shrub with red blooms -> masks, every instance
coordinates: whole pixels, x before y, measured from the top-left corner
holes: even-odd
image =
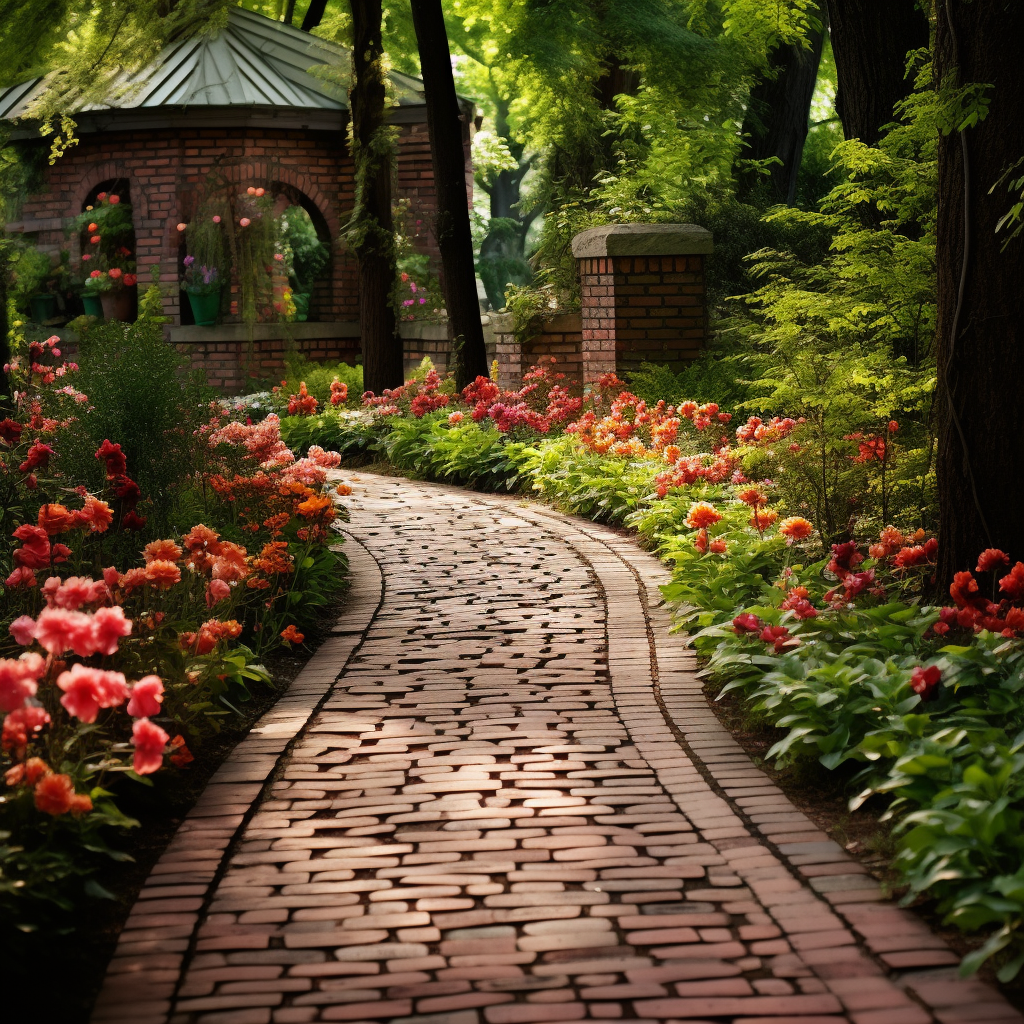
[[[235,423],[217,406],[198,436],[207,464],[192,483],[204,497],[206,521],[180,536],[153,537],[142,509],[145,499],[116,436],[91,445],[85,479],[67,477],[62,444],[75,440],[76,416],[89,400],[67,383],[74,364],[57,364],[56,339],[31,345],[29,360],[10,369],[17,389],[14,415],[0,420],[0,526],[8,542],[0,546],[0,797],[0,829],[31,858],[43,847],[67,857],[67,878],[81,878],[108,841],[99,830],[129,824],[113,802],[130,778],[185,768],[193,758],[189,747],[216,730],[252,685],[270,682],[260,656],[286,641],[279,635],[287,623],[316,621],[336,582],[338,558],[330,549],[335,507],[326,475],[340,464],[340,456],[315,445],[300,459],[282,442],[276,417],[258,424]],[[54,869],[45,885],[60,886],[61,870]]]
[[[999,586],[990,588],[991,598],[987,596],[972,572],[967,570],[956,573],[948,591],[954,603],[940,610],[940,620],[932,626],[933,632],[941,636],[953,630],[968,630],[975,633],[987,630],[1007,638],[1024,637],[1024,563],[1018,562],[1006,573],[999,575],[1010,562],[1010,556],[998,549],[987,549],[980,554],[975,571],[981,573],[990,573]]]

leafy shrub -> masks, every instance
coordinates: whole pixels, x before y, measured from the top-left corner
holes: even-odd
[[[292,353],[287,357],[284,380],[287,391],[298,392],[300,383],[305,382],[309,394],[316,398],[323,409],[331,402],[331,382],[337,379],[348,386],[348,406],[357,404],[363,392],[363,370],[361,365],[351,365],[341,362],[334,364],[321,364],[309,360],[299,353]]]

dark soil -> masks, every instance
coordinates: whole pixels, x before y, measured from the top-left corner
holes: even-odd
[[[341,609],[341,601],[323,616],[323,625],[316,636],[309,631],[302,651],[278,651],[265,660],[276,688],[254,689],[252,699],[238,707],[243,717],[227,720],[223,730],[193,749],[195,760],[184,769],[162,772],[152,777],[153,787],[127,786],[118,796],[118,807],[141,825],[109,838],[110,845],[129,854],[134,860],[123,863],[108,861],[94,879],[114,896],[115,900],[89,900],[74,914],[29,934],[19,934],[11,942],[6,934],[0,954],[0,983],[5,991],[3,1020],[25,1020],[37,1024],[87,1024],[125,920],[150,872],[211,777],[256,720],[272,706],[323,641]]]

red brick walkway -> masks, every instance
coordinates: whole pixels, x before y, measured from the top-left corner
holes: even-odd
[[[913,916],[884,901],[875,882],[756,769],[707,707],[690,655],[657,602],[665,568],[616,533],[516,501],[359,474],[350,504],[354,589],[346,616],[289,691],[224,765],[152,874],[125,928],[93,1024],[259,1024],[324,1021],[413,1024],[542,1024],[562,1021],[913,1024],[1024,1021],[992,988],[956,980],[951,951]]]

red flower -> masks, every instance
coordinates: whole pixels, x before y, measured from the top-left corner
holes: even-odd
[[[283,639],[289,643],[302,644],[305,638],[303,634],[297,630],[294,624],[290,624],[280,634]]]
[[[30,446],[25,459],[19,467],[19,472],[26,473],[38,468],[43,469],[47,468],[50,456],[54,454],[53,447],[37,441]]]
[[[941,676],[941,671],[937,666],[933,665],[926,668],[918,667],[913,670],[910,685],[914,692],[921,696],[923,700],[931,700],[937,696],[937,689]]]
[[[1001,579],[999,585],[1001,590],[1012,600],[1019,600],[1024,594],[1024,563],[1017,562],[1008,574]]]
[[[1004,566],[1009,565],[1010,561],[1009,556],[999,549],[994,548],[990,548],[983,551],[980,556],[975,571],[980,572],[996,571]]]
[[[859,552],[855,541],[849,541],[842,544],[832,544],[832,557],[826,568],[840,579],[844,579],[864,558]]]
[[[57,686],[65,693],[60,702],[68,713],[86,723],[95,722],[99,709],[119,706],[129,694],[124,674],[92,668],[76,663],[69,671],[61,673],[57,680]]]
[[[182,735],[178,734],[170,740],[170,747],[174,752],[170,755],[169,759],[176,767],[181,768],[193,761],[194,759]]]
[[[758,637],[765,643],[773,646],[776,654],[781,653],[786,646],[791,646],[799,641],[791,637],[787,627],[783,626],[765,626]]]
[[[139,516],[134,510],[129,510],[122,518],[121,523],[121,527],[124,531],[133,532],[139,532],[145,528],[146,522],[146,517]]]
[[[108,479],[113,479],[126,473],[126,458],[122,452],[120,444],[115,444],[105,439],[95,454],[95,458],[103,460],[106,464],[107,475]]]
[[[132,287],[136,285],[138,280],[136,274],[129,273],[124,275],[123,282],[126,287]]]
[[[961,608],[976,605],[979,599],[973,595],[978,595],[979,588],[973,574],[968,571],[964,571],[955,574],[953,582],[950,586],[950,593],[956,605]]]
[[[145,717],[136,720],[133,727],[132,740],[135,750],[133,757],[133,768],[138,775],[152,774],[162,766],[164,748],[169,740],[168,733]]]
[[[761,630],[762,624],[758,617],[752,613],[742,613],[733,619],[733,623],[734,632],[738,635],[742,635],[745,633],[756,633]]]
[[[19,443],[23,428],[21,424],[9,418],[4,418],[0,423],[0,442],[9,447],[13,447]]]

